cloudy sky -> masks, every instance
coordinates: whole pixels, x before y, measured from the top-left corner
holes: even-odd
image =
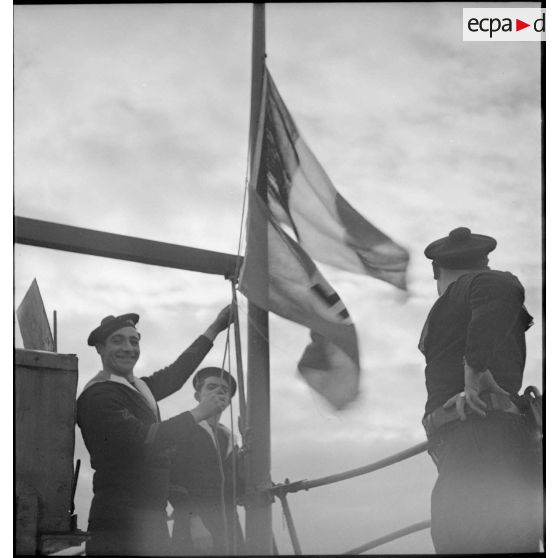
[[[437,294],[429,263],[421,254],[426,244],[460,225],[498,238],[499,246],[491,259],[492,267],[516,272],[526,287],[526,303],[536,322],[528,334],[528,357],[524,384],[541,386],[542,338],[541,293],[540,44],[523,42],[462,42],[462,9],[476,4],[442,3],[276,4],[267,5],[267,64],[301,132],[342,195],[366,217],[411,252],[408,295],[373,279],[321,267],[349,309],[358,330],[362,367],[361,398],[348,410],[337,414],[298,378],[295,365],[309,339],[303,327],[272,316],[270,323],[272,419],[272,477],[275,482],[313,478],[364,465],[423,441],[421,422],[425,397],[422,358],[416,347],[424,319]],[[237,251],[247,159],[250,92],[251,5],[199,4],[14,7],[15,209],[16,215],[230,253]],[[49,315],[57,309],[59,351],[79,355],[79,390],[100,369],[97,355],[86,344],[87,335],[105,315],[135,311],[141,315],[142,353],[136,372],[145,375],[169,363],[202,331],[231,296],[230,285],[220,277],[15,245],[15,302],[19,302],[36,277]],[[337,553],[429,516],[429,494],[436,475],[434,466],[425,454],[376,473],[289,497],[304,553]],[[80,527],[86,529],[91,480],[87,456],[78,431],[76,457],[83,458],[77,505]],[[433,552],[427,530],[376,549],[378,553]],[[195,406],[189,385],[160,405],[164,418]],[[273,525],[280,552],[292,551],[277,503]],[[220,366],[224,348],[222,335],[205,362]],[[241,297],[241,318],[245,343],[247,301]]]

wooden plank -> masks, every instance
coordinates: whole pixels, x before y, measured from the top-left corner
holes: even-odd
[[[78,360],[75,354],[61,354],[43,351],[22,349],[16,348],[15,353],[15,360],[16,366],[66,371],[77,371],[78,365]]]
[[[228,277],[234,275],[238,259],[240,265],[243,260],[240,256],[161,242],[99,231],[16,216],[15,221],[15,241],[21,244],[123,260],[178,269],[221,275]]]
[[[35,349],[49,351],[54,351],[54,342],[41,295],[36,279],[33,279],[32,283],[16,311],[16,313],[24,346],[27,349]]]
[[[16,486],[24,486],[36,491],[39,503],[38,532],[63,532],[71,530],[70,512],[75,434],[75,402],[78,376],[77,371],[77,357],[70,355],[58,355],[54,353],[41,353],[39,361],[30,366],[23,364],[36,356],[38,352],[34,351],[32,356],[26,355],[20,350],[16,351],[15,394]],[[40,366],[41,360],[47,354],[48,367]],[[75,366],[70,370],[64,369],[72,359]],[[60,366],[56,366],[56,360],[60,361]]]
[[[37,551],[38,529],[38,498],[36,492],[23,484],[18,484],[16,487],[16,507],[15,530],[16,539],[15,543],[17,555],[35,555]]]

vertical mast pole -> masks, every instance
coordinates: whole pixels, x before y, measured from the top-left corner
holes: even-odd
[[[247,492],[253,494],[271,488],[270,468],[271,462],[270,439],[270,393],[269,370],[268,313],[249,301],[248,315],[247,423],[248,446],[247,463]],[[253,4],[252,80],[251,85],[250,153],[250,169],[254,168],[254,158],[260,156],[256,151],[256,143],[259,125],[265,57],[265,4]],[[246,542],[248,555],[273,555],[272,517],[271,499],[259,497],[248,497],[246,504]],[[250,175],[250,189],[255,187],[260,195],[266,195],[265,189],[258,182],[258,176]],[[260,239],[264,249],[264,261],[267,261],[267,228],[264,237]],[[267,289],[268,277],[266,272],[261,278]]]

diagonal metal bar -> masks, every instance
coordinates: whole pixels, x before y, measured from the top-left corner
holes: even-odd
[[[14,238],[17,243],[34,246],[123,260],[171,268],[221,275],[228,277],[234,274],[239,256],[134,237],[82,228],[29,218],[14,216]]]
[[[287,493],[283,492],[278,494],[283,510],[284,516],[286,520],[288,530],[295,555],[303,555],[293,518],[290,509],[287,498]]]
[[[337,474],[332,475],[311,480],[305,480],[275,485],[269,491],[277,495],[283,492],[297,492],[301,490],[305,490],[337,482],[365,474],[375,471],[411,457],[427,450],[428,442],[426,441],[398,453],[368,465]]]
[[[432,523],[428,520],[419,522],[381,537],[357,547],[351,549],[343,553],[343,555],[350,555],[361,554],[361,553],[376,547],[421,530],[429,528]]]

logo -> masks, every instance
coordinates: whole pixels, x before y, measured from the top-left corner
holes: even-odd
[[[542,8],[463,8],[463,41],[545,41],[545,22],[546,10]]]

